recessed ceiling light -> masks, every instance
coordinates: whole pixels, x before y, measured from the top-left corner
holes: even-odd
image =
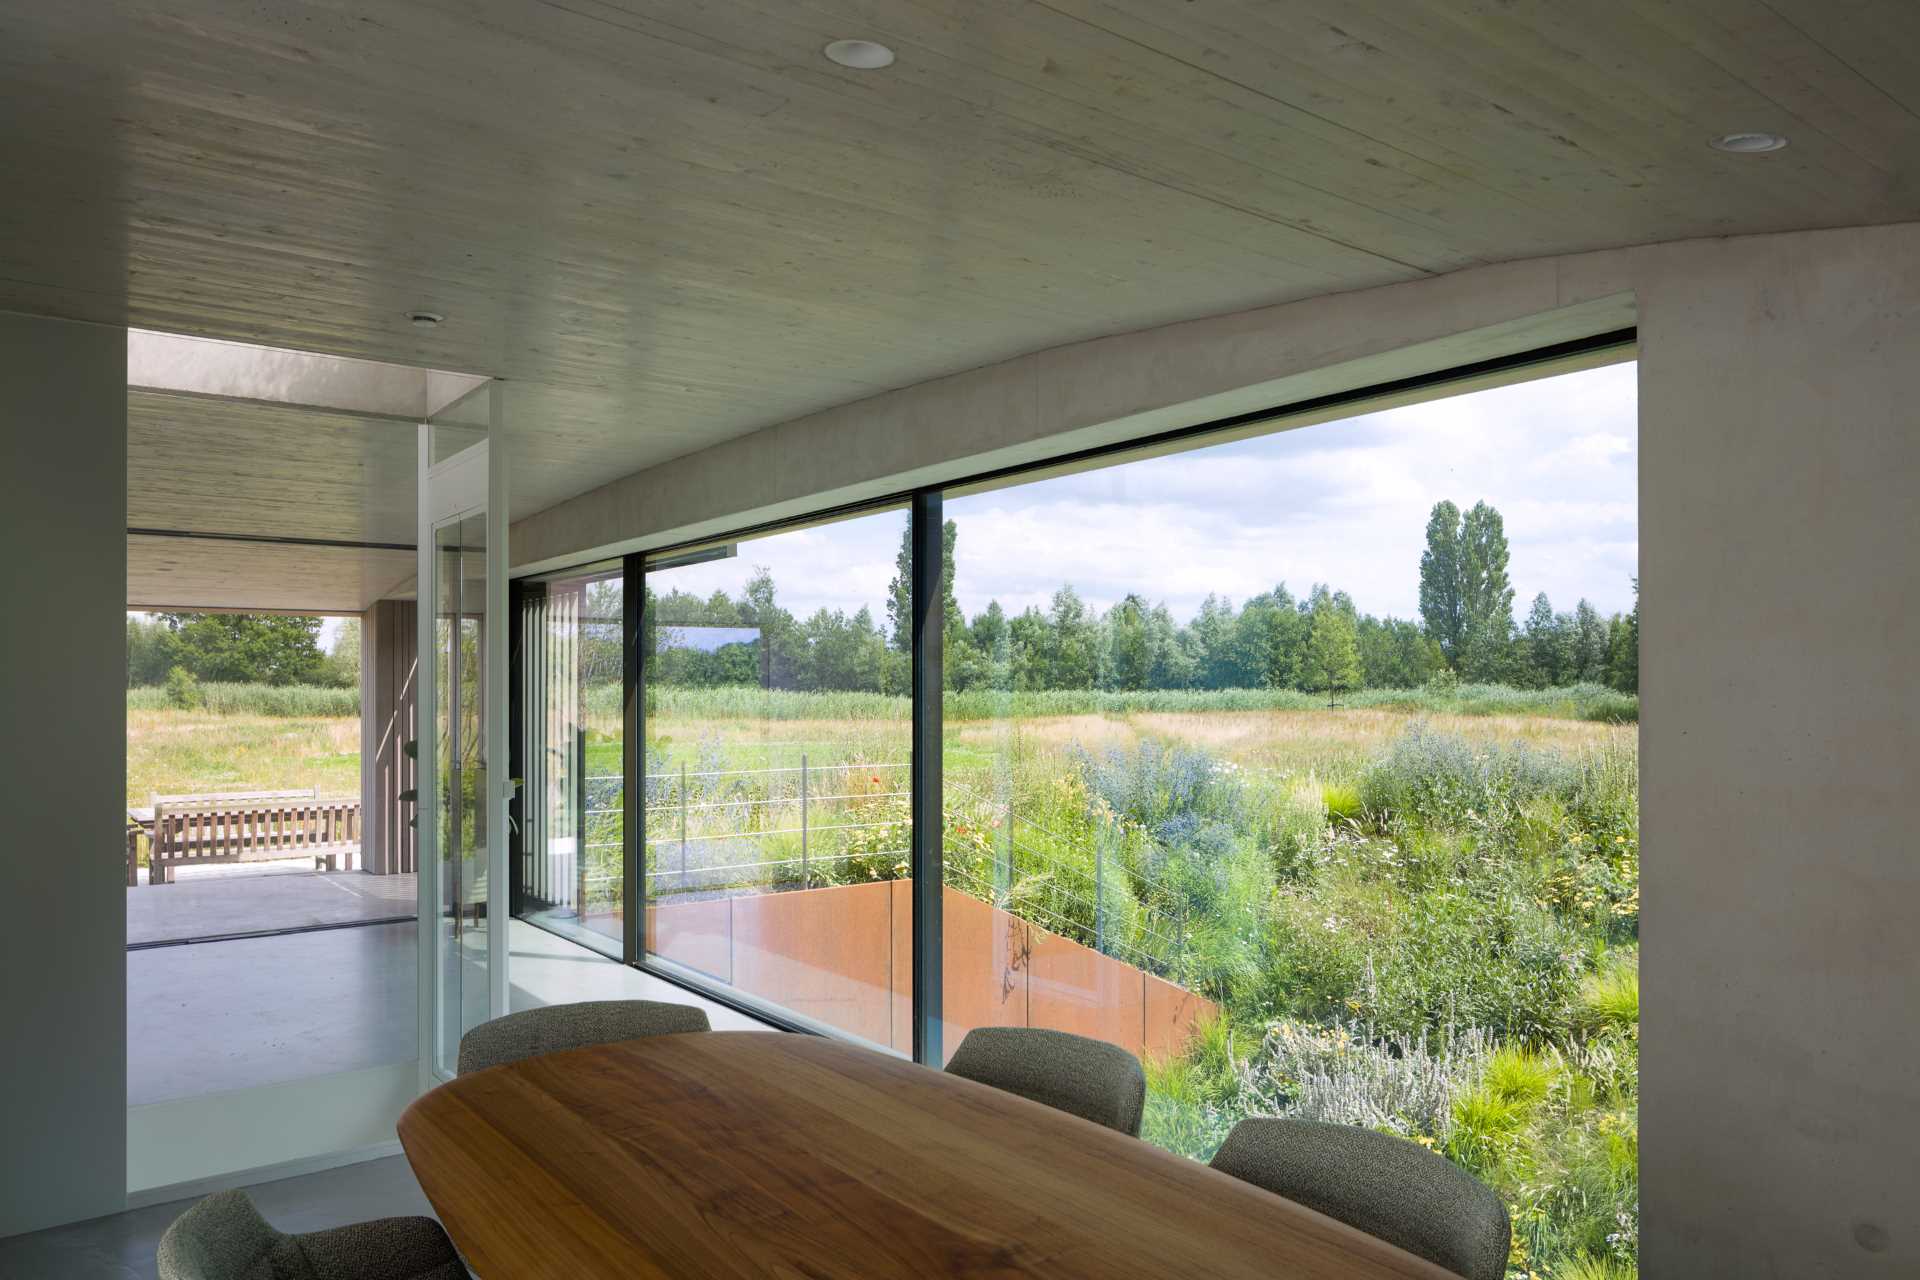
[[[445,318],[443,314],[426,311],[417,311],[410,314],[409,318],[412,325],[417,328],[424,329],[432,329],[438,326]]]
[[[895,62],[895,54],[889,47],[874,41],[859,39],[844,39],[834,41],[826,45],[823,51],[826,57],[835,63],[852,69],[869,70],[885,68]]]
[[[1766,132],[1750,131],[1725,134],[1711,140],[1710,145],[1720,151],[1738,154],[1757,154],[1779,151],[1788,145],[1788,139],[1781,135]]]

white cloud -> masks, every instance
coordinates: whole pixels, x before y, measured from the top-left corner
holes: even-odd
[[[959,522],[956,593],[969,616],[996,598],[1010,611],[1044,603],[1064,581],[1102,608],[1134,590],[1187,618],[1209,592],[1242,600],[1283,581],[1299,595],[1321,580],[1351,593],[1363,611],[1407,617],[1417,612],[1417,572],[1428,512],[1442,498],[1466,507],[1484,499],[1504,515],[1519,611],[1541,589],[1564,611],[1584,595],[1604,612],[1628,609],[1637,565],[1637,415],[1635,365],[1624,364],[1470,394],[1212,448],[951,500],[947,512]],[[756,564],[772,569],[784,603],[797,614],[867,605],[881,621],[905,514],[890,513],[746,543],[738,559],[671,571],[671,584],[706,594],[719,587],[736,593]]]

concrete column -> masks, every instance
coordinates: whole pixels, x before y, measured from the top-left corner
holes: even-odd
[[[0,769],[8,802],[0,865],[10,909],[0,935],[0,974],[5,974],[5,1051],[0,1053],[0,1236],[119,1211],[125,1206],[127,1155],[125,851],[126,333],[121,329],[0,313],[0,533],[8,547],[4,674],[0,680]]]
[[[404,748],[417,732],[416,670],[417,666],[416,603],[403,600],[382,600],[362,617],[362,868],[371,874],[397,874],[417,871],[416,840],[412,825],[413,805],[400,800],[401,793],[415,787],[415,764]]]

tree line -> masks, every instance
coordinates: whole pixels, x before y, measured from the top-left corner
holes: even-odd
[[[1154,690],[1276,687],[1335,694],[1358,688],[1408,688],[1449,680],[1539,688],[1587,682],[1638,692],[1638,609],[1605,618],[1584,598],[1570,613],[1556,612],[1544,592],[1535,598],[1523,624],[1514,620],[1508,544],[1501,515],[1483,501],[1464,513],[1450,501],[1433,507],[1420,566],[1419,620],[1362,614],[1349,594],[1320,583],[1298,597],[1284,583],[1240,603],[1210,594],[1190,620],[1177,621],[1166,605],[1132,593],[1103,612],[1087,604],[1069,584],[1056,591],[1047,605],[1009,614],[996,599],[969,619],[954,598],[955,521],[944,524],[944,669],[947,688]],[[909,673],[911,549],[904,534],[882,622],[865,606],[853,612],[823,609],[801,620],[779,605],[772,575],[759,569],[738,596],[647,591],[645,644],[650,678],[682,686],[749,684],[792,689],[906,693]],[[709,645],[698,633],[702,628],[740,628],[755,633]]]
[[[330,654],[319,646],[322,621],[319,617],[245,614],[158,613],[146,618],[127,617],[127,675],[129,687],[188,682],[226,682],[275,685],[359,686],[359,621],[347,619]]]

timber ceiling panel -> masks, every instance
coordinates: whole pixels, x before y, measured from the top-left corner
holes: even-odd
[[[410,596],[418,567],[415,554],[407,551],[356,550],[141,536],[128,538],[128,608],[139,609],[292,611],[323,614],[362,612],[378,599]]]
[[[416,539],[417,428],[414,424],[254,402],[234,402],[143,391],[128,392],[128,523],[137,528],[410,544]]]
[[[418,0],[414,3],[160,0],[112,5],[17,3],[0,14],[0,161],[15,178],[0,209],[0,306],[509,377],[517,517],[628,471],[789,417],[1038,348],[1190,317],[1508,259],[1682,237],[1895,221],[1920,216],[1920,7],[1909,0],[1035,0],[567,0]],[[900,60],[878,74],[842,70],[818,55],[826,40],[855,34],[887,41]],[[1708,137],[1745,128],[1787,133],[1790,149],[1758,158],[1712,152]],[[417,307],[448,315],[432,333],[407,326]]]

